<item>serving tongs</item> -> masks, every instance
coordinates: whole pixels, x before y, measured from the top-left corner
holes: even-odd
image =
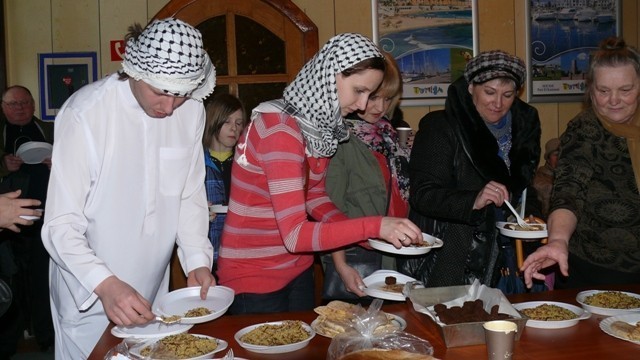
[[[504,202],[514,215],[519,226],[526,230],[531,230],[533,229],[531,225],[526,222],[525,221],[515,209],[508,200],[505,199]]]

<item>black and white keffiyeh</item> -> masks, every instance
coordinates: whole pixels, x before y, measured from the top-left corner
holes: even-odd
[[[124,60],[122,66],[125,73],[136,80],[141,80],[154,87],[174,96],[189,97],[200,102],[214,91],[215,83],[215,70],[206,51],[204,50],[201,33],[190,25],[180,20],[169,18],[161,20],[157,20],[148,25],[136,39],[130,38],[126,45]]]
[[[349,133],[340,112],[336,83],[336,74],[341,72],[364,60],[375,57],[383,57],[378,48],[370,39],[360,34],[352,33],[344,33],[331,38],[313,58],[305,64],[292,83],[287,86],[284,92],[285,111],[295,117],[305,139],[307,153],[315,157],[330,157],[335,153],[339,141],[347,140]]]

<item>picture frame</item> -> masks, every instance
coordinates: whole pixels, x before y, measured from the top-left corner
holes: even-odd
[[[97,80],[97,52],[65,52],[63,53],[44,53],[38,54],[39,60],[40,107],[42,120],[53,120],[64,103],[72,93],[76,91],[81,87]]]
[[[477,0],[461,0],[440,5],[441,1],[433,4],[406,5],[407,1],[395,0],[372,0],[373,40],[385,51],[391,53],[398,63],[403,81],[403,90],[400,103],[404,106],[443,105],[445,101],[449,85],[464,73],[465,63],[478,53],[478,39]]]
[[[586,75],[588,71],[590,55],[602,40],[610,36],[619,36],[621,32],[621,0],[600,0],[596,2],[583,2],[594,6],[571,4],[575,6],[567,6],[567,0],[530,0],[525,8],[526,16],[527,49],[527,93],[529,102],[583,102],[586,88]]]

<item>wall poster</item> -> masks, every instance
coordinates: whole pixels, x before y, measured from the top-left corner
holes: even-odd
[[[384,50],[391,53],[397,61],[401,72],[403,83],[402,105],[421,105],[444,104],[449,84],[463,74],[466,62],[478,53],[477,28],[477,0],[372,0],[374,41]]]
[[[533,102],[548,102],[581,101],[586,87],[585,78],[588,71],[590,53],[595,50],[603,39],[620,34],[620,0],[530,0],[527,7],[528,37],[527,43],[531,44],[527,55],[529,100]]]

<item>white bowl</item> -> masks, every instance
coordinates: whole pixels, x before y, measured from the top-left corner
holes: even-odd
[[[204,338],[216,340],[218,345],[215,350],[205,354],[196,357],[181,359],[182,360],[211,359],[215,353],[225,350],[228,346],[228,343],[226,341],[209,336],[200,334],[191,334],[200,338]],[[133,346],[128,351],[133,355],[134,355],[141,359],[155,360],[151,357],[145,357],[141,355],[141,351],[146,347],[154,344],[163,338],[154,338],[156,339],[149,340]]]
[[[156,307],[156,313],[164,316],[183,315],[189,310],[200,307],[204,307],[210,310],[212,314],[196,317],[184,317],[179,321],[183,324],[197,324],[213,320],[221,316],[228,310],[234,299],[234,291],[228,287],[220,286],[214,286],[209,288],[206,299],[202,300],[200,297],[200,286],[179,289],[171,292],[161,297],[158,301]]]
[[[273,346],[265,346],[249,344],[241,341],[241,337],[256,328],[263,325],[280,325],[285,321],[278,321],[276,322],[261,323],[246,327],[238,331],[234,336],[235,339],[240,346],[249,351],[257,353],[270,354],[277,354],[295,351],[306,347],[310,341],[315,336],[315,332],[307,323],[302,323],[303,329],[308,332],[310,336],[305,340],[292,344]]]
[[[574,319],[553,321],[533,320],[526,317],[526,315],[522,314],[527,319],[526,326],[534,328],[550,329],[567,328],[576,325],[581,320],[588,319],[591,315],[591,313],[577,306],[565,303],[550,301],[533,301],[531,302],[526,302],[513,304],[513,307],[520,311],[524,309],[534,308],[544,304],[555,305],[566,309],[576,314],[578,316]]]
[[[599,293],[605,292],[608,290],[586,290],[588,291],[583,291],[577,294],[576,301],[586,310],[592,313],[601,315],[610,316],[622,315],[626,314],[635,313],[640,313],[640,308],[624,309],[607,308],[590,305],[584,302],[587,297]],[[617,291],[627,295],[640,299],[640,295],[631,292]]]

